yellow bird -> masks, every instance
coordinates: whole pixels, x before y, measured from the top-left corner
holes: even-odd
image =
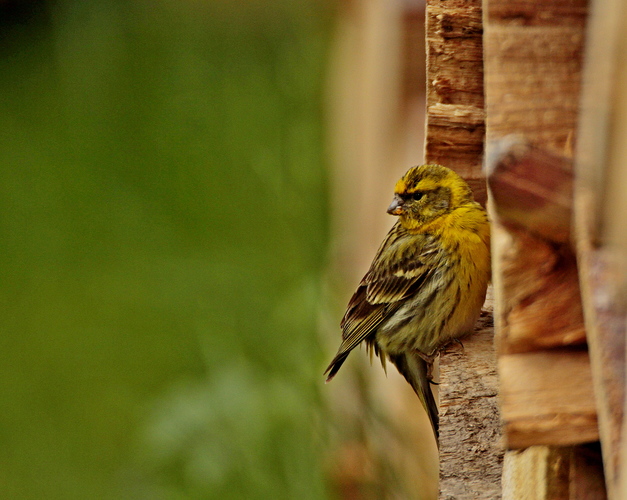
[[[422,165],[410,169],[395,185],[394,198],[387,211],[399,218],[382,243],[370,267],[351,299],[341,323],[342,341],[337,353],[325,372],[328,382],[333,378],[353,348],[365,340],[367,348],[379,356],[385,368],[386,356],[394,364],[419,397],[429,416],[436,438],[438,434],[438,409],[430,385],[432,364],[440,349],[452,341],[471,333],[481,311],[490,277],[490,227],[486,211],[474,199],[469,185],[451,169],[438,165]]]

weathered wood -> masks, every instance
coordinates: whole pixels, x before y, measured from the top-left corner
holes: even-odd
[[[501,222],[518,225],[535,235],[552,242],[570,244],[572,218],[573,184],[572,161],[568,158],[556,155],[534,146],[519,135],[511,135],[490,144],[490,154],[486,161],[487,176],[495,209]]]
[[[485,128],[484,122],[482,20],[481,0],[428,0],[426,14],[427,62],[427,109],[425,151],[425,162],[441,164],[453,169],[466,179],[480,203],[486,204],[486,188],[481,169],[483,157]]]
[[[535,445],[566,445],[598,441],[598,432],[595,401],[588,355],[587,351],[552,350],[543,352],[505,355],[499,358],[499,374],[501,382],[501,410],[505,426],[505,435],[508,448],[522,448]]]
[[[582,52],[583,48],[586,7],[586,0],[554,0],[540,3],[530,0],[487,0],[484,7],[486,20],[484,42],[487,127],[487,140],[492,141],[513,133],[524,135],[525,139],[545,149],[550,149],[565,156],[572,156],[578,109]]]
[[[588,445],[561,447],[534,446],[521,450],[506,452],[503,468],[503,500],[604,500],[606,496],[602,467],[601,454],[598,443]]]
[[[576,225],[579,263],[588,342],[590,350],[594,376],[594,385],[599,415],[599,424],[604,453],[606,479],[610,498],[621,498],[618,493],[621,467],[621,441],[623,437],[623,420],[625,405],[626,316],[624,290],[625,279],[624,260],[615,255],[608,249],[593,247],[591,221],[594,217],[592,193],[587,191],[584,185],[577,188]]]
[[[548,446],[533,446],[523,450],[509,451],[505,454],[503,466],[503,500],[519,500],[523,498],[527,500],[547,500],[547,484],[554,482],[556,477],[565,477],[564,462]]]
[[[570,230],[572,211],[572,183],[571,160],[532,146],[518,136],[508,136],[489,145],[490,153],[487,160],[488,182],[493,201],[491,207],[495,216],[493,231],[494,278],[499,299],[497,313],[499,353],[516,353],[586,343],[576,261],[570,243]]]
[[[497,334],[501,399],[506,440],[509,447],[523,447],[538,444],[571,444],[594,440],[598,435],[587,353],[556,348],[585,342],[576,260],[569,243],[572,183],[571,172],[577,122],[586,8],[586,0],[554,0],[540,3],[530,0],[487,0],[484,4],[486,25],[484,38],[487,133],[486,150],[494,198],[490,211],[493,221],[493,279],[495,290],[495,323]],[[532,352],[550,348],[549,352]]]
[[[557,250],[553,245],[519,228],[493,224],[492,232],[493,248],[493,277],[497,298],[495,314],[498,350],[499,354],[516,353],[586,343],[576,264],[572,252],[568,249]]]
[[[476,499],[495,500],[500,498],[501,463],[504,451],[501,444],[501,429],[498,404],[498,386],[493,339],[493,322],[491,304],[481,318],[473,335],[463,340],[463,347],[457,344],[451,344],[441,357],[440,400],[441,427],[440,432],[440,499]]]
[[[585,318],[599,418],[599,425],[605,465],[605,477],[610,499],[627,499],[627,423],[624,418],[627,402],[625,395],[626,360],[625,341],[627,314],[627,230],[623,221],[627,207],[625,165],[627,161],[627,93],[625,89],[627,82],[627,38],[624,27],[627,16],[623,3],[611,0],[591,2],[592,13],[588,34],[580,126],[581,140],[577,150],[575,197],[575,229]]]

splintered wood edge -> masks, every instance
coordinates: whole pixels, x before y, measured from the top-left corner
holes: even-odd
[[[504,355],[498,361],[501,390],[501,407],[507,445],[509,449],[523,448],[534,445],[554,445],[561,446],[592,442],[599,439],[595,401],[589,357],[586,351],[555,350],[542,352]]]

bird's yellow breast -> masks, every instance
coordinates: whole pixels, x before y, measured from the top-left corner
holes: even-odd
[[[391,353],[401,351],[409,346],[428,355],[432,354],[440,347],[471,332],[480,314],[490,277],[490,228],[485,211],[477,204],[473,202],[456,209],[430,223],[408,230],[414,234],[427,233],[437,238],[442,249],[442,260],[425,283],[423,292],[408,300],[399,311],[381,330],[377,338],[383,350]]]
[[[444,325],[440,335],[440,342],[457,338],[471,332],[479,316],[485,297],[487,288],[491,275],[490,246],[490,226],[484,211],[478,204],[474,203],[467,206],[460,207],[442,218],[437,229],[431,229],[439,234],[443,247],[446,248],[454,278],[453,283],[457,289],[453,290],[456,294],[456,305],[450,316]]]

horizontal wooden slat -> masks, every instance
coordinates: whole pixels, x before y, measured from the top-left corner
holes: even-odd
[[[554,350],[542,352],[504,355],[499,358],[499,371],[501,383],[501,407],[506,433],[506,440],[509,448],[523,448],[534,445],[568,445],[597,441],[599,437],[597,423],[596,410],[589,359],[587,351]]]

